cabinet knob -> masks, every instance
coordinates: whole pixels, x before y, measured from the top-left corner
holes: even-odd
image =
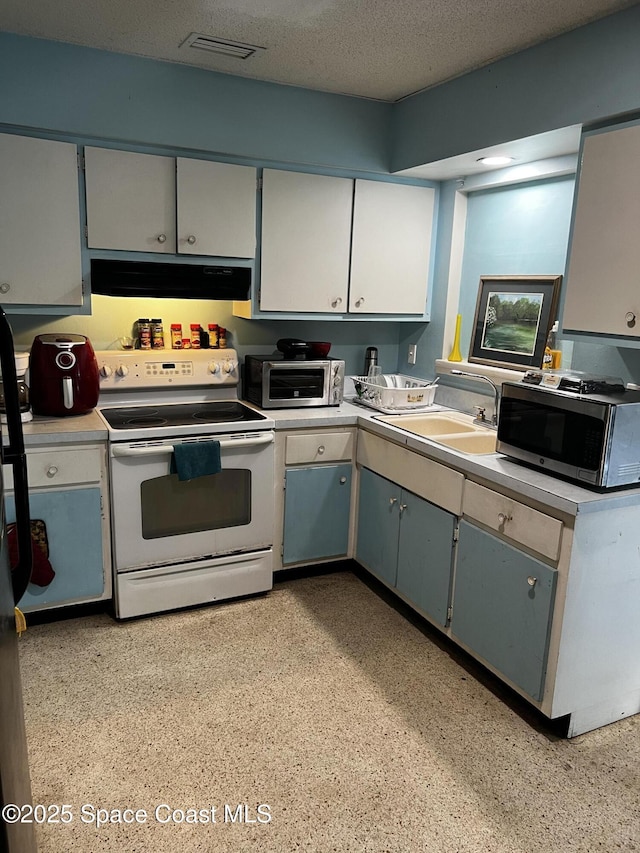
[[[636,315],[635,313],[630,311],[626,313],[625,318],[626,323],[630,327],[634,327],[636,323]]]
[[[325,453],[325,446],[321,445],[319,447],[318,445],[317,452],[320,456],[321,455]]]
[[[536,584],[538,579],[536,577],[532,576],[528,576],[527,578],[527,582],[530,587],[534,587]]]
[[[355,307],[359,308],[364,302],[365,301],[363,297],[359,297],[355,302]]]
[[[331,303],[331,307],[335,308],[342,304],[342,298],[338,297],[336,297]]]
[[[407,504],[400,503],[399,508],[400,513],[404,513],[402,512],[407,508]]]
[[[11,285],[7,282],[3,282],[0,286],[0,292],[4,294],[8,293],[11,289]]]
[[[196,237],[193,235],[189,235],[187,239],[187,243],[191,245],[195,244],[197,241]]]
[[[508,522],[512,520],[512,515],[503,513],[502,512],[498,514],[498,522],[500,526],[504,525],[507,521]]]
[[[157,241],[160,243],[165,243],[167,238],[165,234],[159,234],[157,237]]]
[[[344,485],[347,481],[347,480],[346,476],[341,476],[339,481],[341,485]]]
[[[399,500],[395,497],[391,497],[389,500],[389,504],[392,505],[393,505],[398,502],[396,501]]]
[[[58,472],[58,467],[54,465],[52,465],[47,468],[46,472],[46,476],[50,478],[51,478],[55,477]]]

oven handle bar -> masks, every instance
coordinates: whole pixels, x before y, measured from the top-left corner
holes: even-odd
[[[164,445],[135,447],[124,445],[112,445],[111,449],[113,457],[136,457],[163,454],[170,454],[174,452],[174,445]],[[257,446],[271,444],[274,440],[274,434],[270,433],[266,435],[254,438],[223,440],[219,442],[221,450],[236,448]]]

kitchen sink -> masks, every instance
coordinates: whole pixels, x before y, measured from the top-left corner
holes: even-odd
[[[424,413],[417,415],[384,416],[377,419],[381,421],[464,453],[475,455],[495,453],[496,449],[497,434],[495,430],[473,422],[472,416],[462,413],[452,415],[437,413]]]
[[[465,421],[463,417],[459,418],[436,414],[423,414],[421,415],[407,415],[380,417],[379,420],[421,436],[429,437],[459,433],[472,433],[479,429],[471,424],[470,419]]]
[[[483,428],[478,431],[457,435],[442,436],[432,439],[436,442],[463,452],[474,455],[495,453],[496,449],[497,435],[495,431]]]

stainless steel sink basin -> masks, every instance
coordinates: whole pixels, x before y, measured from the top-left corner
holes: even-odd
[[[433,441],[463,452],[474,455],[495,453],[496,449],[497,435],[495,431],[481,428],[479,430],[471,433],[467,433],[460,435],[454,435],[434,437]]]
[[[405,415],[380,417],[379,420],[421,436],[428,437],[443,435],[463,433],[472,433],[483,427],[474,427],[469,420],[465,421],[464,416],[459,419],[445,415],[435,414],[422,414],[420,415]]]

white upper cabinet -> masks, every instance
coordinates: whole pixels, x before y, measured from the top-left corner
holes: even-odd
[[[176,253],[176,225],[175,158],[108,149],[85,147],[85,172],[87,205],[88,247],[92,248],[171,253]]]
[[[563,317],[563,329],[597,333],[639,338],[640,334],[640,240],[637,233],[640,220],[640,125],[622,128],[585,137],[576,200]]]
[[[347,307],[353,181],[345,178],[264,169],[263,177],[262,214],[261,279],[260,309],[265,311],[343,313]]]
[[[259,305],[261,311],[382,315],[424,315],[426,310],[435,193],[433,189],[375,181],[269,170],[265,170],[263,183],[261,287]]]
[[[194,159],[168,157],[107,149],[86,147],[85,152],[88,239],[88,248],[250,258],[255,255],[256,232],[256,168]]]
[[[251,258],[255,256],[256,244],[256,169],[252,167],[183,158],[177,158],[177,249],[179,253],[203,255]]]
[[[1,304],[48,305],[82,305],[82,289],[78,167],[76,145],[68,143],[0,133],[0,283],[0,300]]]
[[[366,180],[356,180],[354,209],[349,306],[349,312],[395,314],[423,314],[426,309],[435,191],[430,188]]]

